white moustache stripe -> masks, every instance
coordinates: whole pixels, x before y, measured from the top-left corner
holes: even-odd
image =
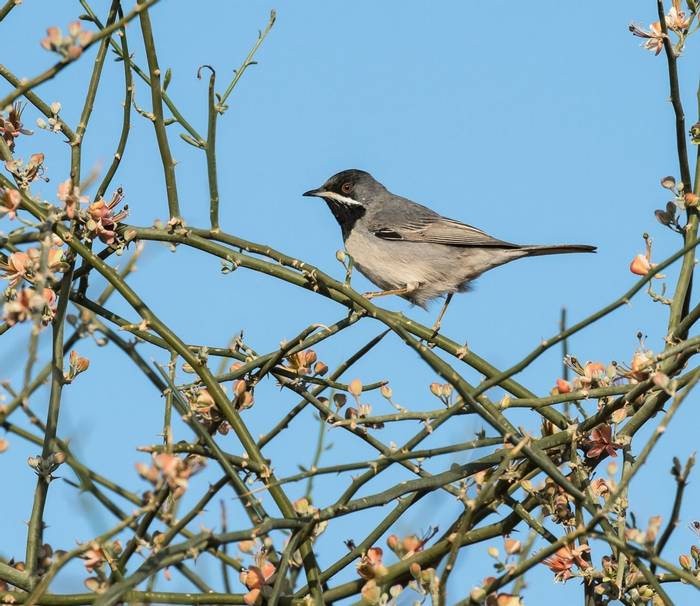
[[[353,199],[339,194],[334,192],[329,191],[325,191],[318,194],[323,197],[332,199],[342,204],[349,206],[362,206],[361,203]]]

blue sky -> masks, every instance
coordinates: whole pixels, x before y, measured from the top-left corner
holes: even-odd
[[[445,333],[501,368],[510,366],[556,330],[562,305],[574,322],[619,297],[634,281],[628,262],[643,249],[642,232],[653,236],[655,261],[667,257],[681,247],[679,237],[656,222],[652,213],[669,199],[658,179],[678,172],[664,60],[642,49],[626,29],[630,21],[655,21],[656,2],[510,3],[507,9],[482,1],[427,4],[416,2],[242,2],[160,3],[151,11],[161,67],[174,70],[169,95],[200,132],[206,132],[206,82],[195,79],[200,64],[213,65],[222,91],[275,7],[279,21],[229,100],[230,110],[218,123],[218,156],[222,228],[244,238],[269,244],[339,277],[344,274],[334,255],[342,245],[339,228],[323,203],[300,195],[342,168],[367,169],[389,189],[509,241],[525,243],[587,243],[599,246],[599,254],[541,258],[516,262],[481,277],[472,293],[455,297],[442,327]],[[266,353],[313,322],[329,324],[342,318],[345,310],[326,300],[251,271],[221,275],[218,261],[182,248],[175,254],[151,243],[131,281],[155,312],[187,341],[222,346],[241,329],[255,350]],[[92,466],[136,491],[146,489],[133,470],[137,446],[159,442],[162,400],[119,352],[97,348],[87,340],[77,348],[93,360],[90,371],[66,390],[59,431]],[[582,360],[630,362],[641,330],[652,350],[662,349],[667,309],[643,295],[570,341],[571,352]],[[83,11],[77,2],[24,3],[5,20],[1,45],[7,66],[20,77],[30,77],[48,67],[54,59],[38,45],[48,25],[66,25]],[[160,160],[150,124],[135,114],[126,154],[114,183],[124,186],[134,225],[167,218]],[[696,396],[688,399],[631,491],[638,520],[670,512],[673,483],[668,471],[672,456],[687,457],[697,444]],[[345,378],[390,379],[396,400],[414,411],[436,407],[427,387],[435,377],[392,335]],[[13,479],[13,497],[0,504],[0,554],[22,556],[35,476],[23,462],[37,450],[10,435],[11,449],[0,457],[2,474]],[[65,549],[112,524],[111,517],[65,483],[55,482],[49,494],[47,540]],[[110,162],[121,123],[122,66],[109,60],[84,148],[83,172]],[[184,219],[192,226],[208,224],[208,196],[204,154],[181,141],[175,124],[169,127]],[[95,50],[36,91],[48,102],[61,101],[65,121],[77,123]],[[310,413],[265,453],[277,459],[276,472],[286,476],[311,460],[317,428]],[[60,136],[41,131],[17,144],[20,156],[44,150],[50,182],[35,191],[54,201],[56,186],[67,177],[69,158]],[[256,407],[245,413],[254,433],[262,433],[297,400],[270,383],[256,394]],[[450,602],[464,597],[491,569],[483,544],[462,554],[451,583]],[[397,525],[398,533],[421,531],[429,525],[448,526],[456,507],[435,496]],[[368,319],[317,351],[331,367],[382,329]],[[555,347],[517,378],[536,393],[547,393],[561,372],[561,351]],[[342,541],[382,514],[372,512],[330,528],[318,543],[323,565],[343,551]],[[688,125],[696,121],[697,46],[693,38],[679,64]],[[17,348],[25,347],[29,328],[22,325],[3,338],[0,350],[0,379],[22,376]],[[528,605],[577,594],[579,586],[556,587],[542,566],[529,576]],[[690,483],[681,525],[665,554],[672,561],[693,542],[684,524],[697,516],[698,488]],[[335,429],[323,463],[358,460],[372,455]],[[468,439],[482,424],[466,416],[425,443],[437,445]],[[330,503],[350,478],[333,476],[318,482],[317,504]],[[426,313],[395,297],[381,303],[430,325],[439,306]],[[82,572],[74,566],[55,584],[58,591],[78,590]],[[378,438],[399,443],[417,427],[383,429]],[[137,63],[146,65],[136,22],[128,28]],[[218,568],[203,559],[197,569],[218,585]],[[150,92],[137,80],[136,103],[150,109]],[[137,316],[115,296],[109,306],[129,319]],[[46,415],[45,389],[30,402],[40,416]],[[217,472],[212,469],[192,481],[197,493]],[[391,411],[377,394],[368,398],[378,413]],[[166,363],[163,352],[142,348],[147,359]],[[353,283],[359,291],[373,288],[358,274]],[[202,524],[216,524],[218,508],[213,507]],[[29,106],[24,117],[30,126],[39,114]],[[177,577],[160,588],[189,587]],[[453,460],[444,460],[427,468],[444,470]],[[175,437],[189,439],[188,429],[178,426]],[[688,588],[671,588],[673,596],[687,595]],[[108,1],[92,5],[105,16]],[[530,417],[514,419],[537,430]],[[289,491],[295,497],[305,490],[302,483]],[[98,292],[102,282],[94,278],[91,292]],[[225,445],[237,453],[231,435]]]

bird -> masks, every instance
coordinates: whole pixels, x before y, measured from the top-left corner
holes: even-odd
[[[369,173],[359,169],[347,169],[330,176],[321,187],[304,192],[303,196],[320,198],[324,200],[340,226],[345,246],[355,268],[381,290],[364,294],[368,299],[388,295],[397,295],[425,309],[432,300],[445,296],[445,303],[433,328],[436,335],[453,294],[470,290],[470,283],[485,272],[519,258],[552,254],[596,252],[597,247],[583,244],[521,245],[498,239],[473,226],[442,216],[428,207],[392,193]]]

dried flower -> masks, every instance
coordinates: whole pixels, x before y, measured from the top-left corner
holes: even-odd
[[[600,456],[604,453],[612,457],[617,457],[616,450],[623,447],[612,441],[612,430],[610,425],[602,424],[592,430],[590,437],[586,442],[588,449],[586,453],[586,458],[596,458]]]
[[[21,134],[30,136],[33,132],[23,128],[21,120],[21,115],[25,106],[18,101],[11,106],[7,108],[4,112],[0,112],[0,135],[5,141],[12,152],[15,146],[15,139]]]

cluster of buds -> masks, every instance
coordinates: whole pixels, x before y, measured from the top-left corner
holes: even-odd
[[[202,469],[205,464],[205,459],[196,455],[189,455],[184,459],[169,453],[152,454],[153,464],[149,466],[143,463],[136,463],[136,469],[140,476],[155,486],[163,481],[169,486],[175,499],[181,497],[187,489],[190,477]]]
[[[293,502],[294,511],[299,515],[303,517],[310,518],[316,517],[319,512],[319,508],[311,504],[308,498],[302,497]],[[325,531],[328,525],[328,519],[315,524],[312,536],[317,537]],[[297,552],[299,564],[301,565],[300,554]]]
[[[45,49],[57,53],[65,60],[73,60],[78,58],[92,39],[92,33],[88,31],[82,30],[82,26],[80,21],[75,21],[68,24],[68,33],[64,36],[62,30],[58,27],[54,26],[47,28],[47,36],[41,40],[41,46]]]
[[[470,594],[470,601],[477,604],[485,604],[485,606],[525,606],[520,596],[503,592],[487,592],[487,587],[497,579],[493,575],[483,579],[481,586],[473,588]]]
[[[52,116],[46,120],[39,118],[36,120],[36,124],[39,128],[50,131],[55,133],[60,131],[62,125],[59,115],[62,105],[58,102],[54,102],[49,106]]]
[[[87,571],[91,573],[102,568],[106,562],[110,561],[115,556],[120,554],[122,550],[121,544],[117,539],[114,542],[99,544],[95,542],[91,543],[88,549],[79,556],[84,560],[84,565]]]
[[[308,375],[321,376],[325,375],[328,371],[328,367],[325,363],[318,361],[316,352],[312,349],[308,349],[291,354],[286,358],[287,362],[287,368],[293,371],[300,376]]]
[[[685,554],[679,555],[679,565],[685,570],[693,574],[697,579],[700,574],[700,550],[696,545],[692,545],[690,549],[690,555]]]
[[[350,428],[361,432],[365,431],[364,427],[375,429],[381,429],[385,426],[383,422],[371,422],[363,423],[361,428],[355,421],[365,419],[371,416],[372,410],[371,404],[361,403],[354,407],[347,407],[344,414],[345,419],[350,421]]]
[[[45,458],[39,455],[28,458],[27,463],[37,474],[48,482],[53,480],[52,474],[59,466],[65,462],[67,456],[62,452],[58,451],[51,454]]]
[[[660,183],[663,188],[669,190],[675,197],[666,204],[665,210],[659,209],[655,210],[655,216],[660,223],[679,233],[684,233],[684,228],[679,223],[677,212],[679,210],[685,210],[689,208],[697,208],[700,199],[696,193],[692,192],[686,192],[683,182],[676,183],[675,177],[670,176],[663,177]]]
[[[438,593],[440,580],[433,567],[423,569],[418,562],[413,562],[409,568],[412,579],[408,585],[409,588],[423,596],[423,601],[430,595],[433,604],[437,604],[439,601]]]
[[[254,403],[254,397],[253,388],[249,386],[247,381],[243,379],[240,379],[233,382],[233,405],[235,409],[241,411],[252,407]]]
[[[581,545],[577,547],[564,546],[557,550],[554,555],[544,559],[542,563],[555,573],[555,581],[560,582],[565,582],[572,577],[581,575],[573,570],[577,566],[579,570],[584,572],[590,569],[591,565],[587,560],[583,558],[583,554],[590,551],[589,545]]]
[[[453,390],[452,385],[448,383],[442,384],[435,382],[430,384],[429,388],[431,393],[436,397],[446,406],[450,406],[450,400]]]
[[[43,163],[45,158],[43,153],[36,153],[31,155],[26,164],[20,159],[9,160],[5,162],[5,168],[12,174],[20,188],[26,190],[32,182],[38,178],[49,180],[43,176],[45,171]]]
[[[15,140],[20,134],[25,135],[31,135],[32,131],[23,128],[21,117],[24,107],[21,103],[17,102],[7,107],[4,111],[0,111],[0,135],[8,145],[10,151],[13,151],[15,146]]]
[[[64,375],[64,379],[66,383],[70,383],[80,374],[84,372],[88,369],[90,362],[88,358],[82,357],[78,354],[76,350],[72,350],[69,357],[69,366],[67,371]]]
[[[40,292],[30,287],[26,287],[17,292],[3,304],[3,320],[10,326],[24,322],[34,317],[39,318],[42,324],[46,326],[52,321],[55,315],[57,306],[57,297],[54,291],[50,288],[46,287]]]
[[[576,526],[575,517],[570,505],[572,499],[565,490],[548,477],[545,480],[544,486],[535,493],[540,501],[543,512],[550,517],[553,522],[560,524],[568,528],[572,528]]]
[[[215,430],[224,435],[228,434],[230,427],[228,423],[221,414],[213,398],[207,389],[203,388],[195,391],[190,391],[187,395],[187,399],[191,410],[198,422],[202,423],[208,430]]]
[[[258,606],[263,603],[270,594],[275,581],[276,567],[268,560],[264,551],[260,551],[255,558],[255,565],[241,570],[239,578],[240,580],[248,590],[243,599],[248,606]]]

